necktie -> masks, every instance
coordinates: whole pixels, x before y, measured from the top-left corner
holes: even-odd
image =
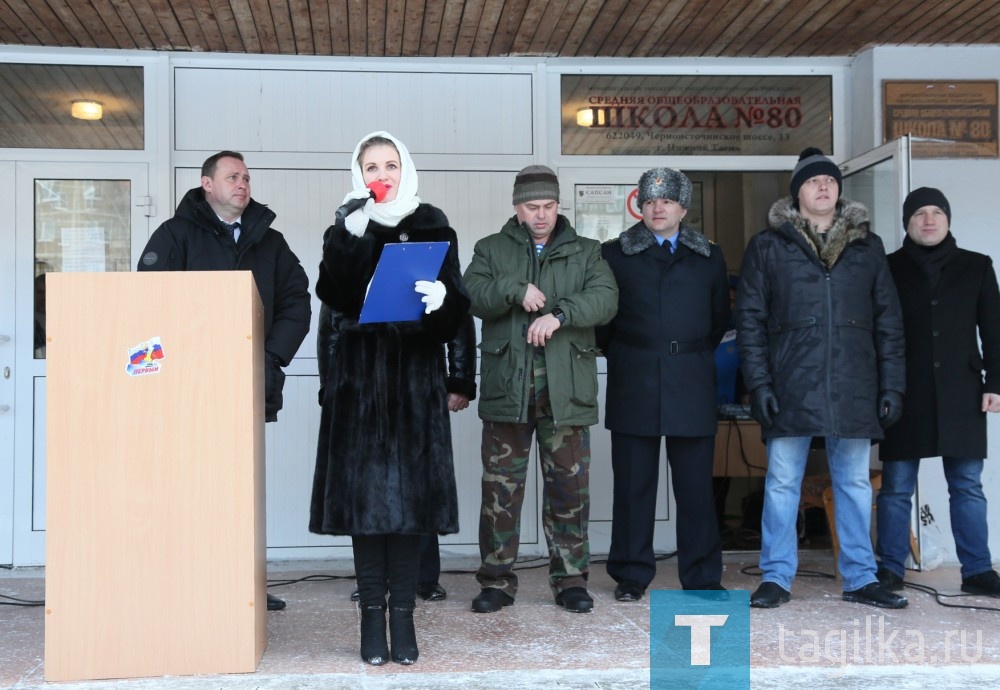
[[[228,223],[223,223],[229,234],[229,236],[235,238],[235,231],[240,228],[240,222]]]

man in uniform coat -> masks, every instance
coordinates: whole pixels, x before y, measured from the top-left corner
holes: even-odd
[[[692,183],[682,172],[658,167],[641,175],[637,197],[644,219],[601,247],[619,285],[618,314],[608,326],[598,329],[598,341],[608,360],[608,373],[605,426],[611,431],[614,484],[612,538],[606,570],[617,583],[615,598],[620,601],[640,600],[655,574],[653,540],[661,437],[665,437],[676,503],[679,577],[684,589],[721,589],[721,540],[715,512],[712,477],[715,433],[717,429],[714,351],[725,332],[730,312],[727,271],[721,250],[702,234],[682,224],[691,200]]]
[[[897,590],[903,587],[904,561],[909,551],[911,503],[921,458],[941,457],[950,497],[951,526],[961,567],[962,591],[1000,597],[1000,577],[991,565],[987,527],[987,503],[980,480],[987,448],[986,412],[1000,412],[1000,293],[990,257],[958,248],[950,229],[951,207],[941,190],[923,187],[910,192],[903,205],[903,223],[906,233],[902,248],[889,256],[889,265],[902,304],[906,343],[906,405],[900,422],[887,430],[879,452],[884,464],[882,488],[877,497],[879,578],[884,587]],[[980,352],[976,331],[983,344]]]

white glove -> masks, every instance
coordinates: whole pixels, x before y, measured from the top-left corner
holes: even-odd
[[[365,189],[352,191],[346,194],[342,203],[342,206],[353,200],[358,199],[366,199],[372,198],[372,191],[366,187]]]
[[[429,314],[442,306],[446,293],[446,286],[440,281],[430,281],[420,280],[415,282],[415,292],[425,295],[420,300],[426,305],[425,310],[425,314]]]
[[[363,212],[363,208],[355,211],[347,216],[344,220],[346,229],[353,235],[359,237],[363,236],[368,226],[369,219]],[[353,200],[371,198],[371,190],[365,189],[349,192],[345,197],[342,203],[344,205]]]
[[[365,234],[369,223],[368,217],[359,209],[346,217],[344,221],[345,227],[350,234],[360,238]]]

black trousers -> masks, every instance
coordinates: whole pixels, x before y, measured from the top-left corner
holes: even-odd
[[[661,437],[665,440],[675,499],[679,578],[683,589],[700,589],[722,582],[721,539],[716,516],[712,476],[715,437],[639,436],[612,432],[612,460],[614,479],[612,536],[607,571],[615,581],[633,580],[647,587],[652,580],[656,569],[653,545],[656,497],[659,484],[659,452]]]
[[[361,605],[366,606],[385,606],[388,592],[388,607],[413,609],[415,603],[420,554],[420,535],[387,534],[383,535],[352,535],[352,542],[356,575]]]
[[[426,534],[420,536],[420,561],[418,581],[419,584],[433,585],[439,582],[441,569],[438,534]]]

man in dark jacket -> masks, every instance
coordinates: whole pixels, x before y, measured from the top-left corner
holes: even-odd
[[[590,426],[598,421],[595,326],[607,323],[615,315],[618,299],[617,285],[596,241],[579,237],[566,218],[558,213],[559,183],[552,169],[536,165],[525,168],[516,175],[513,193],[514,214],[499,232],[479,240],[463,279],[472,301],[471,313],[482,319],[481,369],[479,414],[483,421],[482,446],[483,479],[479,540],[482,563],[476,576],[483,590],[472,602],[473,612],[492,613],[514,603],[518,581],[513,569],[519,546],[520,518],[533,435],[537,440],[545,494],[543,524],[549,551],[549,582],[557,604],[570,612],[589,613],[594,604],[586,589],[589,566],[589,498]]]
[[[744,257],[736,308],[737,338],[745,384],[751,392],[751,412],[760,423],[768,454],[761,550],[762,585],[751,595],[751,607],[773,608],[790,599],[791,584],[797,568],[797,519],[802,478],[812,437],[823,437],[835,496],[836,528],[840,543],[839,569],[844,581],[843,600],[890,608],[903,608],[907,600],[880,587],[869,533],[871,520],[870,447],[901,414],[905,383],[902,315],[881,240],[871,232],[865,207],[840,198],[842,175],[836,165],[815,148],[803,151],[791,177],[791,197],[775,202],[769,213],[769,228],[752,237]]]
[[[980,480],[987,448],[986,412],[1000,412],[1000,293],[990,257],[958,248],[950,229],[951,208],[941,190],[923,187],[910,192],[903,205],[903,225],[907,232],[902,248],[889,256],[889,265],[901,299],[906,337],[906,409],[899,423],[888,429],[879,454],[884,464],[882,487],[877,497],[879,578],[885,588],[897,591],[903,588],[904,561],[909,552],[911,503],[921,459],[941,456],[950,497],[951,526],[961,567],[962,591],[1000,597],[1000,577],[992,567],[988,543],[987,502]],[[977,332],[983,346],[980,353]]]
[[[251,270],[264,308],[265,363],[265,420],[274,422],[282,406],[283,368],[289,364],[309,330],[311,311],[307,275],[281,234],[270,226],[276,216],[273,211],[251,198],[249,173],[239,152],[223,151],[208,158],[202,166],[201,186],[188,191],[180,202],[173,217],[162,224],[152,235],[143,251],[137,267],[138,271],[186,271]],[[285,607],[283,600],[268,594],[268,610],[277,610]]]
[[[692,186],[688,177],[676,170],[656,167],[642,174],[638,186],[638,202],[644,219],[601,247],[619,286],[618,315],[608,326],[598,329],[598,343],[609,361],[605,425],[611,432],[614,485],[612,533],[607,571],[617,583],[614,595],[619,602],[640,600],[656,571],[653,543],[661,440],[664,436],[677,508],[678,567],[680,583],[685,590],[722,589],[721,539],[716,516],[712,475],[717,416],[714,351],[725,332],[730,310],[727,269],[720,249],[700,233],[682,224],[690,203]]]

